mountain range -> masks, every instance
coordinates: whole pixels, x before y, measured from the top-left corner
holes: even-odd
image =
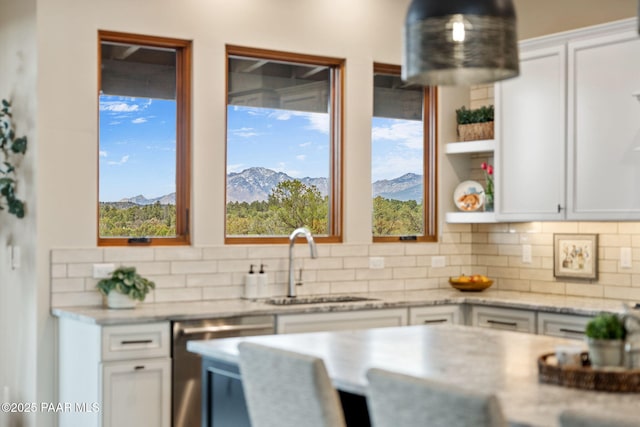
[[[281,182],[296,179],[284,173],[261,167],[252,167],[237,173],[228,173],[227,178],[227,199],[231,202],[241,202],[266,201],[273,188]],[[390,180],[380,180],[373,183],[372,188],[373,197],[381,196],[385,198],[404,201],[411,200],[421,201],[423,194],[423,184],[422,175],[409,173]],[[142,195],[122,199],[117,203],[125,205],[148,205],[158,202],[162,204],[175,204],[175,192],[158,198],[148,199]],[[314,185],[324,197],[328,192],[328,178],[314,178],[307,177],[298,179],[307,186]]]

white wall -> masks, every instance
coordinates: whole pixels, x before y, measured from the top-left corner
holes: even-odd
[[[34,167],[36,156],[35,120],[36,114],[35,78],[36,68],[35,12],[36,6],[35,0],[14,1],[0,0],[0,61],[0,98],[12,100],[17,134],[21,136],[26,135],[30,141],[27,154],[20,164],[18,172],[18,197],[25,201],[28,215],[23,219],[18,219],[4,211],[0,211],[0,341],[2,345],[0,352],[0,401],[36,401],[36,372],[37,330],[36,326],[37,294],[35,275],[36,203]],[[28,425],[34,421],[33,416],[27,420],[25,415],[1,412],[0,417],[0,426]],[[20,246],[22,269],[12,270],[9,263],[9,246]]]

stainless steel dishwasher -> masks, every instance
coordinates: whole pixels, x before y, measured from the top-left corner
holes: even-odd
[[[172,321],[172,421],[172,427],[201,427],[201,360],[199,355],[187,351],[186,346],[187,341],[232,337],[274,334],[275,330],[274,315],[261,315],[259,316],[243,316],[223,318],[176,321]]]

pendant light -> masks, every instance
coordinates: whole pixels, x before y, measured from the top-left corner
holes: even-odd
[[[424,85],[469,85],[493,82],[517,76],[519,72],[518,48],[515,11],[512,0],[413,0],[409,7],[405,21],[402,78],[408,83]]]

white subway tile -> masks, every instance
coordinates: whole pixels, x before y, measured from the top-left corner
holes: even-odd
[[[171,261],[171,270],[172,274],[178,274],[215,273],[218,271],[218,261],[206,260],[207,261]]]
[[[104,253],[104,262],[119,262],[125,265],[129,265],[126,263],[130,263],[138,261],[154,261],[154,249],[149,247],[139,248],[113,248],[105,248]]]
[[[54,249],[51,253],[51,262],[56,263],[69,263],[74,262],[78,263],[85,262],[103,262],[103,249],[86,249]]]
[[[54,278],[62,278],[67,277],[67,264],[52,264],[51,267],[51,277]]]
[[[67,265],[67,277],[92,277],[93,273],[93,264],[87,263],[71,263]]]
[[[202,288],[202,298],[205,300],[211,300],[230,299],[241,298],[243,294],[243,288],[239,286],[217,286],[215,287],[210,287]]]
[[[103,306],[103,298],[101,294],[96,291],[93,292],[82,292],[56,293],[51,296],[51,301],[52,307],[60,307],[87,306]]]
[[[164,248],[155,248],[155,261],[170,261],[193,260],[201,260],[203,257],[203,252],[201,248],[187,247],[168,247]]]
[[[199,301],[202,300],[202,294],[203,296],[202,288],[182,288],[180,289],[155,289],[154,293],[155,295],[155,302],[195,301]]]
[[[343,245],[331,245],[331,256],[339,257],[368,256],[369,254],[369,245],[354,245],[347,244]]]
[[[246,259],[248,258],[248,249],[246,246],[234,245],[224,245],[226,246],[212,247],[203,247],[202,250],[203,255],[203,259],[208,260]]]
[[[84,278],[53,278],[51,282],[51,287],[52,291],[56,293],[63,292],[80,292],[84,290]]]
[[[234,284],[232,274],[228,273],[219,273],[217,274],[191,274],[187,276],[187,281],[186,283],[187,287],[218,287],[233,286]]]

